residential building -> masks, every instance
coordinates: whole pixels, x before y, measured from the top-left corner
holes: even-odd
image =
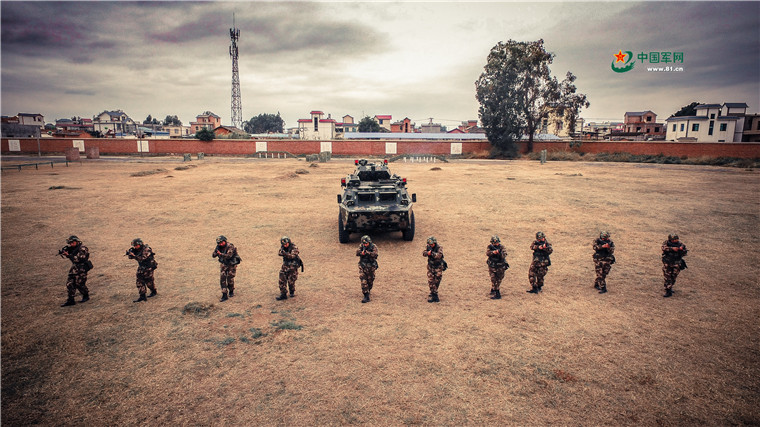
[[[445,133],[446,131],[443,126],[439,123],[433,123],[433,118],[430,118],[430,122],[426,124],[422,124],[420,127],[422,133]]]
[[[208,129],[212,131],[221,125],[221,117],[209,111],[205,111],[205,112],[197,116],[195,122],[190,122],[190,132],[194,134],[203,129]]]
[[[194,133],[190,132],[190,126],[184,126],[166,125],[162,128],[169,134],[169,138],[179,138],[188,137]]]
[[[83,119],[79,117],[74,117],[71,119],[60,119],[56,120],[55,126],[57,131],[64,133],[73,133],[90,132],[94,131],[93,120],[91,119]]]
[[[137,126],[133,120],[121,110],[116,110],[112,111],[104,111],[98,115],[94,116],[92,120],[93,130],[101,132],[101,134],[113,137],[114,136],[120,136],[128,133],[135,132]]]
[[[393,133],[415,133],[415,124],[411,122],[411,120],[407,117],[400,121],[392,123],[390,126],[390,131]]]
[[[624,116],[624,128],[623,133],[630,135],[640,135],[647,139],[664,139],[666,132],[664,123],[657,123],[656,119],[657,115],[648,109],[647,111],[635,112],[626,112]]]
[[[747,103],[726,103],[724,104],[701,104],[695,107],[696,112],[694,116],[687,116],[671,117],[666,120],[667,132],[666,139],[673,141],[720,142],[741,142],[744,128]]]
[[[358,132],[358,123],[356,123],[353,117],[349,115],[346,115],[342,117],[343,123],[336,123],[336,135],[345,133],[354,132]]]
[[[584,136],[584,138],[593,139],[599,139],[600,134],[603,137],[610,134],[612,132],[622,132],[624,128],[624,122],[600,121],[602,122],[590,122],[582,127]]]
[[[39,126],[35,125],[26,125],[10,122],[3,121],[0,125],[1,132],[0,133],[3,138],[39,138],[41,135],[41,130]]]
[[[390,132],[391,130],[391,124],[392,116],[390,115],[377,115],[372,118],[380,125],[380,127],[385,129]]]
[[[217,127],[218,128],[213,129],[214,133],[218,138],[223,136],[236,138],[240,137],[241,138],[247,138],[248,134],[244,131],[236,127],[232,126],[226,126],[222,125]]]
[[[44,129],[45,124],[43,115],[38,113],[18,113],[17,116],[19,119],[19,124],[24,125],[32,125],[40,127],[40,129]]]
[[[760,142],[760,114],[757,113],[753,114],[746,114],[745,119],[743,133],[741,141],[744,142]]]
[[[335,138],[336,134],[336,127],[337,121],[330,117],[324,118],[324,113],[321,111],[315,110],[310,112],[311,118],[309,119],[298,119],[300,138],[306,140],[330,140]]]

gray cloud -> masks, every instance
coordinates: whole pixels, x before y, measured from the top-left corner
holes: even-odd
[[[589,95],[591,116],[621,118],[624,111],[653,108],[662,118],[695,99],[704,102],[748,102],[755,112],[760,106],[760,43],[760,2],[748,2],[451,3],[171,2],[2,2],[2,114],[39,109],[50,122],[57,117],[91,116],[105,109],[120,108],[137,119],[177,114],[186,123],[205,110],[211,110],[229,120],[231,64],[227,49],[233,11],[240,31],[240,72],[244,116],[280,111],[290,127],[313,108],[337,115],[392,114],[395,119],[429,117],[463,120],[477,117],[474,85],[490,49],[498,40],[545,38],[547,48],[557,54],[552,70],[560,80],[568,69],[576,75],[578,90]],[[621,76],[608,69],[617,49],[640,51],[683,51],[685,73],[649,73],[638,68]],[[416,60],[415,65],[396,62],[398,57]],[[452,58],[443,69],[438,64],[440,58]],[[464,49],[459,40],[468,40]]]

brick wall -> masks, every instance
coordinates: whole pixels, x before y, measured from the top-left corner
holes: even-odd
[[[568,142],[538,142],[534,143],[534,151],[572,151],[581,153],[618,152],[639,154],[699,157],[704,156],[717,157],[760,158],[760,143],[636,142],[585,141],[578,147],[570,147]],[[413,141],[405,140],[387,141],[365,140],[330,140],[333,155],[345,155],[386,156],[386,143],[395,144],[397,154],[421,154],[450,155],[453,141]],[[233,155],[238,156],[256,153],[256,143],[263,141],[247,140],[217,140],[206,142],[190,139],[147,139],[148,154],[176,154],[189,153],[196,154],[201,152],[212,155]],[[101,155],[122,155],[139,153],[138,141],[134,139],[90,139],[83,139],[85,150],[92,147],[97,147]],[[267,151],[286,151],[296,155],[315,154],[321,150],[322,141],[284,140],[266,141]],[[0,148],[1,154],[36,154],[38,150],[37,138],[10,138],[19,141],[20,151],[9,151],[9,138],[2,138]],[[72,147],[74,139],[39,138],[41,153],[63,155],[66,148]],[[489,142],[460,142],[463,154],[485,152],[490,150]],[[519,143],[520,151],[525,152],[527,143]]]

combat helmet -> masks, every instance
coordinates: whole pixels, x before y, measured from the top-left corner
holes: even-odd
[[[66,240],[67,244],[71,244],[72,242],[76,242],[81,243],[81,240],[75,235],[70,235]]]
[[[291,243],[291,239],[287,236],[282,236],[280,240],[281,244],[284,245],[286,243]]]
[[[437,240],[434,236],[430,236],[429,238],[428,236],[427,243],[429,245],[433,245],[433,246],[437,244]]]
[[[610,233],[607,231],[601,231],[599,237],[604,240],[606,240],[610,238]]]
[[[500,239],[498,235],[492,235],[491,238],[490,242],[493,243],[500,243]]]
[[[132,240],[131,244],[133,247],[137,245],[143,246],[144,244],[141,238],[136,238]]]
[[[546,238],[545,234],[541,231],[538,231],[536,234],[536,238],[537,240],[544,239]]]
[[[219,235],[216,239],[216,243],[219,244],[222,242],[227,242],[227,238],[223,235]]]
[[[372,241],[370,237],[371,236],[365,235],[363,237],[362,235],[361,242],[362,244],[367,243],[372,244]]]
[[[673,233],[668,235],[668,240],[670,241],[674,241],[679,240],[679,238],[678,234]]]

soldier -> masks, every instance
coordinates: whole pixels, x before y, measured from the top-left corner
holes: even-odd
[[[62,307],[75,305],[75,299],[76,291],[79,290],[82,296],[81,302],[85,302],[89,300],[89,291],[86,285],[88,271],[92,268],[92,264],[89,260],[89,250],[76,235],[72,235],[66,239],[67,246],[65,246],[59,251],[59,255],[68,259],[73,263],[69,271],[66,286],[68,294],[68,300],[60,306]]]
[[[611,265],[615,263],[615,258],[614,254],[615,248],[614,242],[610,240],[610,233],[606,231],[602,231],[598,239],[595,239],[592,244],[594,251],[593,258],[596,274],[594,288],[599,290],[599,294],[607,293],[606,282],[606,277],[611,269]]]
[[[147,297],[154,297],[157,293],[154,282],[154,271],[158,265],[154,258],[155,255],[151,248],[143,242],[139,237],[132,241],[132,247],[126,251],[125,255],[132,259],[138,260],[138,268],[136,274],[136,283],[139,293],[139,298],[133,302],[147,301],[146,294],[146,288],[152,291]]]
[[[436,237],[430,236],[427,240],[427,245],[422,254],[423,256],[428,258],[427,270],[428,282],[430,293],[428,300],[428,302],[439,302],[438,290],[442,277],[442,272],[447,269],[447,265],[443,258],[445,258],[441,247],[437,242]]]
[[[544,277],[546,274],[551,263],[549,256],[553,251],[552,246],[546,239],[545,234],[540,231],[536,233],[536,239],[531,245],[531,250],[533,250],[533,259],[529,269],[529,281],[532,287],[531,289],[525,292],[532,293],[537,293],[541,291],[544,283]]]
[[[366,235],[361,238],[361,243],[356,252],[356,256],[361,257],[358,264],[359,268],[359,276],[364,297],[361,302],[366,303],[370,301],[370,292],[372,289],[375,276],[375,272],[378,267],[377,259],[378,255],[378,249],[369,236]]]
[[[221,235],[216,238],[217,245],[211,257],[216,257],[220,264],[220,284],[222,292],[221,302],[225,301],[229,298],[234,297],[234,280],[236,273],[237,266],[241,260],[234,245],[228,242],[225,236]]]
[[[687,249],[685,245],[679,241],[679,236],[676,234],[670,234],[667,241],[663,242],[661,249],[663,253],[662,256],[665,293],[662,297],[671,297],[673,293],[672,288],[680,271],[688,267],[682,257],[687,255]]]
[[[497,235],[493,235],[487,248],[486,255],[488,257],[487,262],[490,277],[492,283],[490,295],[490,299],[501,299],[500,289],[500,285],[505,273],[509,266],[506,260],[507,253],[501,245],[500,243],[500,239]]]
[[[279,251],[279,256],[283,257],[283,262],[279,276],[279,282],[280,296],[275,300],[284,300],[288,298],[287,292],[289,288],[291,298],[295,296],[295,283],[298,277],[298,267],[304,268],[299,255],[299,251],[296,245],[292,242],[288,236],[281,237],[281,247]]]

